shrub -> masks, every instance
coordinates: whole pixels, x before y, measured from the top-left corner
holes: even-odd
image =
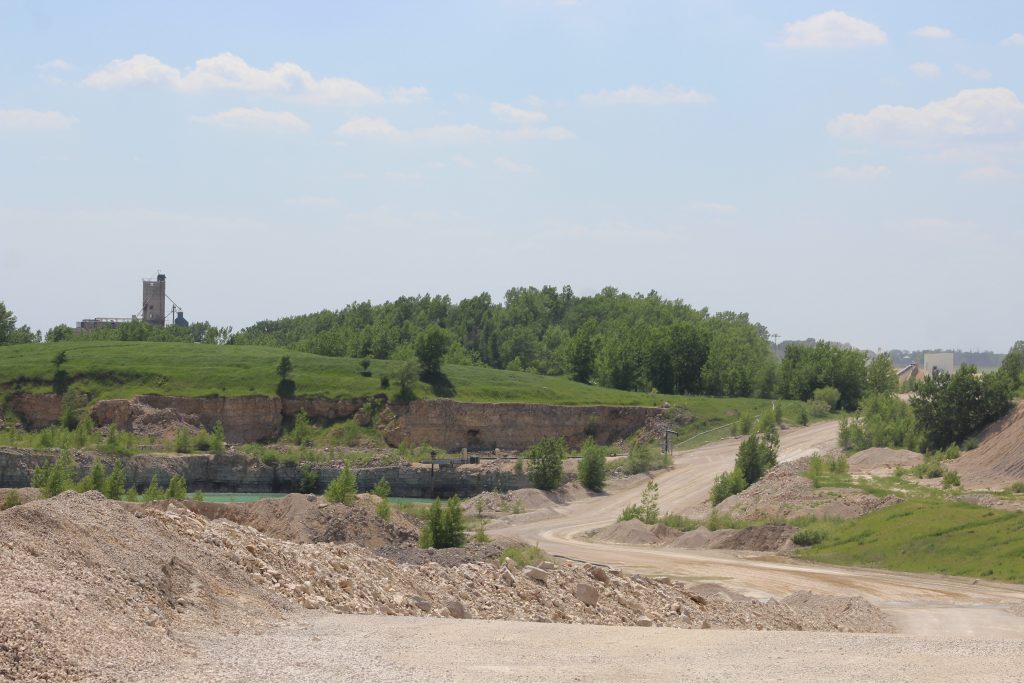
[[[688,517],[673,513],[670,513],[659,518],[658,522],[674,529],[684,532],[694,530],[700,526],[699,522]]]
[[[739,423],[739,430],[741,434],[746,435],[750,434],[753,424],[753,416],[745,413],[740,416]]]
[[[912,474],[920,479],[926,479],[937,478],[943,476],[944,470],[940,463],[934,458],[926,458],[923,462],[911,468]]]
[[[379,379],[379,384],[381,389],[388,389],[390,386],[390,378],[386,375],[382,375]]]
[[[805,547],[815,545],[822,542],[826,536],[825,531],[820,529],[806,528],[797,532],[792,538],[793,542],[797,545]]]
[[[813,401],[823,403],[828,406],[828,411],[835,410],[840,401],[841,395],[839,389],[829,386],[817,388],[813,392]]]
[[[806,426],[809,424],[809,416],[806,404],[801,404],[799,409],[798,418],[799,425]]]
[[[813,399],[806,402],[806,407],[811,417],[819,418],[827,416],[831,411],[829,404],[823,401]]]
[[[204,502],[205,497],[201,490],[196,490],[192,495],[191,499],[195,502]]]
[[[296,415],[293,427],[289,434],[291,442],[299,446],[305,446],[312,445],[313,437],[313,429],[310,423],[307,415],[303,410]]]
[[[961,486],[961,480],[959,474],[953,470],[948,470],[943,474],[942,489],[948,489]]]
[[[11,508],[21,504],[20,495],[16,489],[11,489],[5,497],[3,501],[0,505],[0,510],[10,509]]]
[[[504,563],[506,559],[511,558],[517,567],[521,568],[528,565],[536,565],[549,557],[538,546],[532,545],[519,545],[506,548],[501,554],[497,560],[499,566]]]
[[[167,499],[184,500],[187,498],[187,489],[185,479],[179,475],[173,475],[166,490],[165,496]]]
[[[781,403],[777,402],[773,406],[774,417],[776,424],[781,426],[783,423],[783,408]]]
[[[365,357],[360,360],[360,366],[361,368],[360,375],[366,377],[370,377],[372,374],[369,368],[371,361],[369,357]]]
[[[710,499],[712,506],[717,505],[727,498],[741,492],[747,488],[747,483],[744,478],[742,473],[738,468],[734,468],[731,472],[724,472],[717,476],[711,489],[710,494]]]
[[[151,479],[149,486],[142,494],[142,499],[145,501],[153,501],[162,499],[166,497],[165,491],[159,484],[158,479],[156,474],[154,474]]]
[[[375,510],[378,517],[386,520],[390,519],[390,504],[388,498],[384,497],[377,504]]]
[[[94,461],[89,473],[79,481],[77,486],[78,490],[83,492],[93,490],[101,492],[105,492],[106,476],[105,468],[98,459]]]
[[[372,490],[373,494],[381,498],[386,499],[390,497],[391,493],[391,486],[387,479],[382,477],[375,485]]]
[[[222,423],[219,420],[215,425],[214,429],[210,437],[209,444],[209,451],[215,454],[223,454],[225,450],[225,435]]]
[[[138,502],[139,494],[136,487],[133,487],[127,490],[123,498],[123,500],[130,502]]]
[[[125,493],[125,487],[126,483],[123,463],[119,460],[115,464],[111,473],[106,479],[106,483],[103,492],[106,497],[115,500],[120,500]]]
[[[964,440],[962,444],[962,450],[967,451],[976,449],[980,445],[980,441],[977,437],[971,436]]]
[[[546,437],[526,451],[526,456],[529,466],[529,477],[531,482],[536,488],[544,490],[555,490],[563,483],[563,462],[566,450],[564,438]]]
[[[427,523],[421,532],[420,541],[420,546],[425,548],[430,547],[436,548],[461,547],[465,544],[465,525],[462,515],[461,502],[458,496],[453,496],[443,507],[440,498],[435,499],[428,514]]]
[[[804,473],[814,484],[816,488],[830,483],[835,486],[837,479],[845,479],[849,468],[847,458],[841,455],[831,456],[824,456],[815,452],[808,460],[808,468]]]
[[[174,443],[174,448],[176,452],[186,454],[192,452],[192,441],[188,428],[181,428],[176,432]]]
[[[492,539],[486,534],[484,522],[481,520],[478,525],[473,536],[473,543],[486,543]]]
[[[134,450],[134,436],[129,432],[125,432],[117,429],[116,426],[111,426],[108,430],[107,436],[99,447],[100,452],[111,455],[127,456],[132,454]]]
[[[948,460],[956,459],[960,457],[961,451],[958,445],[954,443],[948,446],[944,453],[944,458]]]
[[[641,500],[639,504],[632,504],[627,506],[619,516],[618,521],[627,521],[631,519],[638,519],[647,524],[653,524],[657,523],[659,515],[658,500],[658,484],[653,481],[649,481],[641,495]]]
[[[314,470],[307,464],[303,463],[299,468],[298,490],[302,493],[314,493],[319,485],[320,476],[319,471]]]
[[[655,469],[667,467],[670,463],[670,458],[651,443],[642,442],[634,438],[631,442],[625,468],[631,474],[643,473]]]
[[[352,505],[356,499],[357,490],[356,477],[349,467],[347,463],[342,471],[328,486],[324,494],[325,499],[330,503],[342,503],[346,505]]]
[[[48,463],[37,468],[33,471],[32,486],[41,490],[44,497],[51,497],[74,487],[74,480],[75,464],[69,452],[65,451],[52,463]]]
[[[597,492],[603,491],[606,479],[606,458],[605,449],[597,445],[592,438],[587,438],[580,450],[581,457],[579,463],[578,475],[581,484],[589,490]]]
[[[209,451],[211,447],[210,440],[210,435],[205,430],[201,430],[196,433],[192,441],[193,449],[203,452]]]

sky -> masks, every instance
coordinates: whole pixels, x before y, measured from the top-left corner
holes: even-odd
[[[745,311],[783,339],[825,338],[868,348],[954,348],[1003,351],[1024,334],[1020,280],[1024,251],[1024,4],[1016,1],[834,2],[519,0],[448,2],[76,2],[0,0],[0,300],[34,330],[97,316],[127,317],[141,309],[141,279],[165,272],[168,293],[189,319],[240,328],[260,320],[430,292],[459,299],[486,291],[499,300],[511,286],[569,285],[581,296],[611,286],[630,293],[652,291],[713,311]]]

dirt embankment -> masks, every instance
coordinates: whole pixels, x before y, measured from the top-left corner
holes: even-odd
[[[719,513],[746,520],[771,519],[791,519],[808,516],[823,518],[853,518],[901,501],[893,495],[881,498],[850,488],[815,488],[813,482],[803,474],[808,467],[808,459],[802,458],[777,465],[747,489],[722,501],[714,510]]]
[[[1009,414],[983,430],[979,447],[973,450],[964,452],[958,459],[944,463],[948,468],[959,472],[964,487],[978,489],[1003,489],[1018,481],[1024,481],[1024,401],[1015,407]]]
[[[225,519],[210,520],[181,507],[131,509],[94,493],[69,493],[0,511],[0,672],[12,680],[125,680],[140,670],[160,668],[184,654],[183,635],[251,630],[301,607],[354,613],[661,626],[769,629],[891,631],[882,613],[859,598],[823,598],[829,605],[808,610],[804,603],[736,601],[689,592],[682,584],[621,575],[605,568],[576,564],[519,570],[507,564],[471,563],[456,566],[396,564],[354,544],[293,543]]]
[[[791,539],[798,529],[792,526],[771,524],[754,526],[741,529],[720,529],[713,531],[703,527],[685,532],[660,524],[649,525],[634,519],[616,523],[587,535],[590,540],[607,543],[618,543],[628,545],[653,545],[691,549],[723,549],[774,552],[791,550],[794,546]]]
[[[878,476],[889,476],[898,468],[908,469],[922,462],[924,455],[909,450],[880,447],[873,447],[849,456],[848,461],[850,474],[858,474]]]

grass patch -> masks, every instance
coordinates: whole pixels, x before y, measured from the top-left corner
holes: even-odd
[[[550,559],[548,555],[537,546],[527,545],[516,545],[508,547],[504,550],[497,560],[498,565],[503,564],[507,558],[511,558],[519,568],[529,565],[536,565],[541,562]]]
[[[826,537],[816,545],[797,552],[800,557],[833,564],[874,567],[902,571],[980,577],[1024,584],[1024,512],[1003,512],[969,504],[938,499],[916,498],[851,520],[825,523]]]

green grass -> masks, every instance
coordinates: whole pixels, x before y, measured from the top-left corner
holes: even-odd
[[[548,555],[537,546],[525,545],[517,545],[506,548],[502,553],[497,560],[497,564],[501,565],[505,562],[506,558],[511,558],[519,568],[529,565],[536,565],[542,561],[550,559]]]
[[[282,355],[290,355],[294,365],[293,377],[299,396],[316,396],[333,399],[365,397],[382,392],[378,378],[387,374],[393,381],[388,393],[394,393],[394,379],[402,361],[372,360],[370,377],[363,377],[358,359],[328,357],[268,347],[144,342],[76,342],[53,344],[30,344],[0,347],[0,394],[51,391],[52,359],[61,349],[68,354],[64,369],[71,374],[76,388],[89,394],[93,399],[126,398],[149,393],[179,396],[213,396],[274,395],[278,379],[274,371]],[[740,413],[761,414],[771,409],[771,401],[760,399],[677,396],[623,391],[574,382],[568,378],[471,366],[450,365],[443,368],[455,389],[454,400],[469,402],[514,402],[577,405],[661,406],[664,402],[684,409],[695,419],[676,440],[735,421]],[[429,384],[419,382],[414,390],[418,398],[436,398]],[[788,420],[797,416],[800,402],[782,402]],[[728,435],[728,428],[706,436],[709,441]]]
[[[807,525],[807,529],[824,531],[824,540],[813,547],[798,551],[798,556],[826,563],[872,567],[902,571],[978,577],[1024,584],[1024,513],[997,511],[989,508],[934,498],[921,498],[900,503],[852,520],[823,522]]]

